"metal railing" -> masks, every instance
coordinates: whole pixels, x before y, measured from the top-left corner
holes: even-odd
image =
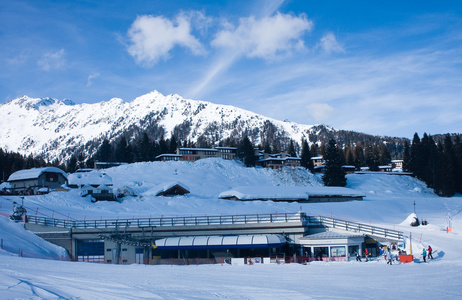
[[[274,214],[259,214],[237,215],[205,216],[171,217],[127,219],[85,220],[71,220],[57,219],[45,217],[33,216],[28,216],[28,222],[40,225],[67,228],[95,228],[99,229],[108,228],[133,228],[175,226],[198,226],[202,225],[206,226],[213,225],[240,224],[277,223],[296,222],[301,222],[305,221],[306,215],[303,213],[276,213]]]
[[[320,216],[306,216],[306,220],[308,221],[308,225],[311,224],[318,224],[330,228],[334,228],[354,232],[367,234],[372,236],[376,236],[391,239],[400,240],[400,241],[404,239],[403,232],[364,224],[326,217]]]

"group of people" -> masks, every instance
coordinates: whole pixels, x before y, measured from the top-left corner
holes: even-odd
[[[432,253],[432,249],[430,245],[429,244],[428,249],[423,248],[422,254],[424,262],[426,262],[426,257],[429,261],[429,259],[433,259]],[[428,254],[428,258],[427,256]]]
[[[360,254],[356,251],[353,253],[355,253],[356,261],[362,262]],[[366,247],[364,253],[365,257],[365,261],[368,262],[368,260],[369,252],[367,248]]]

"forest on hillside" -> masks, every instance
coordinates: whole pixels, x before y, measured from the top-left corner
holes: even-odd
[[[403,171],[412,172],[414,176],[423,181],[440,196],[451,196],[457,193],[462,193],[462,149],[461,138],[460,134],[430,136],[425,133],[421,140],[416,132],[411,143],[405,138],[403,145],[399,143],[391,143],[378,139],[345,143],[345,137],[339,141],[332,138],[327,142],[311,143],[310,147],[306,140],[301,140],[301,145],[290,139],[284,148],[278,143],[271,144],[267,141],[262,145],[254,145],[249,137],[245,136],[240,139],[229,139],[220,142],[218,146],[238,147],[238,157],[248,166],[254,166],[257,161],[252,150],[257,148],[267,153],[276,153],[285,152],[294,157],[300,157],[302,166],[313,171],[311,157],[319,155],[326,156],[326,147],[332,140],[338,146],[335,157],[337,164],[354,166],[358,170],[362,167],[368,167],[370,171],[377,171],[380,166],[389,164],[392,159],[404,159]],[[94,154],[88,157],[84,151],[76,152],[64,163],[58,161],[48,162],[42,159],[6,151],[0,148],[0,171],[2,175],[2,181],[6,181],[11,174],[17,170],[49,166],[59,167],[69,173],[75,172],[78,168],[93,168],[95,161],[106,162],[119,162],[130,163],[148,161],[154,161],[158,155],[171,153],[175,153],[178,147],[201,148],[214,147],[202,140],[196,143],[186,140],[178,140],[174,134],[168,139],[164,139],[163,135],[152,138],[146,132],[130,140],[124,136],[112,142],[105,138]]]

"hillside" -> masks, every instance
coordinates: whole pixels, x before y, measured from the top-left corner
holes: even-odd
[[[442,299],[454,299],[462,292],[458,280],[462,274],[462,256],[460,252],[462,221],[462,197],[439,198],[421,182],[412,177],[381,174],[349,174],[347,187],[366,195],[363,201],[336,203],[293,203],[265,201],[238,202],[217,199],[219,193],[230,188],[240,186],[321,186],[319,178],[302,169],[272,170],[260,168],[245,168],[237,162],[218,159],[205,159],[197,162],[159,162],[139,163],[107,169],[116,189],[127,189],[138,196],[128,196],[121,202],[92,202],[79,196],[78,191],[25,197],[25,205],[31,214],[68,219],[86,219],[205,215],[266,213],[303,211],[310,215],[324,215],[403,231],[407,237],[412,233],[416,263],[388,266],[383,259],[375,259],[368,263],[351,262],[314,262],[307,266],[298,264],[246,266],[159,266],[74,263],[17,257],[17,247],[23,247],[25,252],[35,253],[35,257],[42,257],[45,248],[59,257],[62,253],[52,245],[32,239],[24,229],[0,217],[0,235],[6,247],[12,239],[16,245],[8,252],[0,251],[0,287],[5,298],[97,298],[130,299],[149,298],[170,299],[174,298],[189,299],[242,298],[251,299],[264,299],[288,296],[299,299],[315,299],[362,298],[367,290],[369,299],[378,299],[389,293],[398,294],[402,297],[412,299],[427,297]],[[154,197],[150,191],[160,184],[179,180],[190,188],[191,194],[174,197]],[[419,251],[429,243],[435,251],[435,260],[425,265],[421,263]],[[428,221],[428,226],[412,227],[405,221],[415,209],[418,217]],[[17,197],[1,197],[0,213],[11,213],[12,202]],[[453,233],[447,234],[445,228],[452,225]],[[371,279],[371,275],[378,275],[378,280]]]
[[[385,141],[391,145],[395,145],[400,152],[405,139],[381,137],[335,129],[322,125],[306,125],[272,119],[233,106],[219,105],[203,101],[185,99],[177,95],[163,96],[157,90],[127,102],[117,98],[93,104],[75,104],[68,100],[61,101],[49,98],[32,98],[25,96],[0,105],[0,147],[7,151],[18,152],[26,156],[30,155],[43,158],[49,161],[58,160],[65,163],[73,153],[82,153],[86,158],[95,153],[104,138],[114,143],[123,135],[130,141],[146,132],[152,139],[169,138],[173,133],[178,140],[213,145],[226,140],[241,139],[243,135],[247,135],[255,145],[267,143],[271,145],[275,143],[286,149],[291,139],[300,144],[302,137],[312,143],[326,142],[333,137],[341,144],[370,141],[370,142]]]

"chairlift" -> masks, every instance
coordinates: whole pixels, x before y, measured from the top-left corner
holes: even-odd
[[[24,198],[22,198],[22,203],[20,206],[17,202],[13,202],[13,214],[9,217],[11,221],[12,220],[16,222],[19,222],[23,220],[23,215],[25,218],[27,211],[24,207],[23,202],[24,202]]]

